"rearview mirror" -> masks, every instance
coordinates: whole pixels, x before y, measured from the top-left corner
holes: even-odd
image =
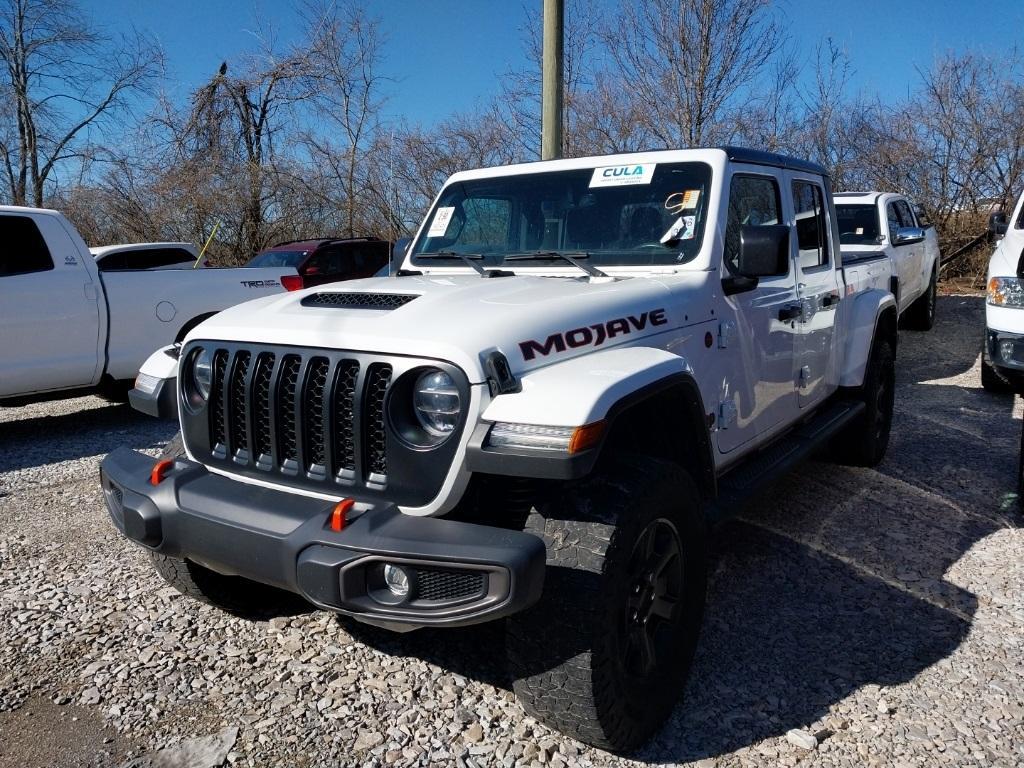
[[[923,241],[925,237],[925,231],[917,227],[902,227],[897,230],[894,241],[894,245],[907,245],[917,243]]]
[[[737,270],[742,277],[754,278],[784,275],[789,272],[790,250],[790,227],[783,225],[767,225],[763,226],[743,225],[740,231],[740,246],[738,258]]]

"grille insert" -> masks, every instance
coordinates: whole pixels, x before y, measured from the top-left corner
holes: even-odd
[[[232,439],[232,448],[236,456],[243,459],[247,458],[249,447],[247,421],[247,392],[246,379],[249,369],[251,354],[247,351],[241,351],[236,354],[232,368],[229,390],[230,401],[229,428]]]
[[[427,568],[416,568],[417,598],[421,601],[446,602],[468,598],[482,594],[485,588],[486,577],[482,572]]]
[[[226,452],[226,425],[225,421],[226,403],[226,392],[224,384],[225,373],[228,357],[228,350],[219,350],[214,354],[213,363],[213,378],[210,399],[214,406],[211,410],[211,420],[212,442],[215,447]]]
[[[287,355],[283,357],[278,386],[278,406],[276,412],[279,426],[278,433],[278,449],[281,462],[285,470],[294,472],[297,468],[298,448],[296,431],[297,421],[296,416],[297,390],[302,359],[296,355]]]
[[[354,405],[360,366],[358,362],[353,360],[343,360],[338,367],[333,390],[334,396],[333,404],[334,474],[354,473],[356,469],[355,430]]]
[[[325,416],[325,393],[329,370],[329,361],[322,357],[315,357],[309,362],[306,384],[303,390],[303,414],[305,421],[305,460],[307,471],[324,474],[326,465]]]
[[[366,423],[366,463],[371,480],[382,480],[387,474],[387,454],[384,405],[386,394],[392,375],[392,366],[385,364],[372,364],[368,372],[365,396],[367,416]],[[373,475],[380,476],[375,479]]]
[[[271,429],[272,409],[270,397],[270,388],[276,355],[264,352],[257,357],[252,387],[253,441],[253,453],[259,467],[267,470],[272,464],[272,440]]]
[[[362,293],[355,292],[340,293],[323,292],[313,294],[301,300],[301,306],[383,310],[388,311],[396,309],[416,299],[419,295],[407,294]]]

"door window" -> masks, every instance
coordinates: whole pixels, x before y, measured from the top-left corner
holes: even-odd
[[[911,209],[907,202],[903,200],[898,200],[896,203],[897,212],[904,227],[915,227],[917,226]]]
[[[0,249],[0,276],[5,276],[52,270],[54,265],[46,243],[34,220],[28,217],[18,216],[0,216],[0,242],[4,242],[4,247]]]
[[[731,273],[738,274],[738,264],[740,241],[740,231],[742,226],[764,226],[780,224],[781,218],[781,203],[778,183],[773,177],[742,175],[735,175],[731,181],[724,253],[725,264]]]
[[[829,249],[828,227],[823,200],[823,193],[819,186],[810,182],[797,180],[793,182],[793,193],[800,268],[807,270],[827,265]]]
[[[887,214],[889,233],[890,242],[895,244],[897,231],[902,225],[895,203],[890,202],[887,206]]]

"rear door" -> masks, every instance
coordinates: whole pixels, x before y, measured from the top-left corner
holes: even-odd
[[[833,226],[825,189],[820,178],[791,172],[789,179],[794,208],[792,245],[796,267],[800,313],[796,322],[797,336],[797,382],[799,407],[804,408],[821,400],[831,392],[837,379],[834,336],[836,312],[841,298],[833,249]]]
[[[797,411],[794,360],[796,330],[793,315],[798,306],[794,266],[791,259],[788,274],[758,279],[756,287],[725,297],[730,315],[722,320],[719,343],[730,350],[723,355],[725,374],[720,386],[717,440],[719,452],[726,453],[758,436],[770,433],[792,419]],[[752,166],[748,172],[737,165],[737,172],[731,177],[726,211],[723,277],[735,275],[739,251],[741,226],[785,224],[789,217],[784,175],[781,170]]]
[[[0,397],[42,391],[87,386],[96,382],[102,370],[102,349],[100,309],[100,289],[82,261],[83,255],[55,217],[0,214],[0,325]]]

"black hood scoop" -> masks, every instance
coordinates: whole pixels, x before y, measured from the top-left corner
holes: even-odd
[[[336,293],[332,292],[313,293],[303,298],[300,303],[305,307],[319,307],[392,311],[418,298],[418,294],[400,294],[357,292]]]

